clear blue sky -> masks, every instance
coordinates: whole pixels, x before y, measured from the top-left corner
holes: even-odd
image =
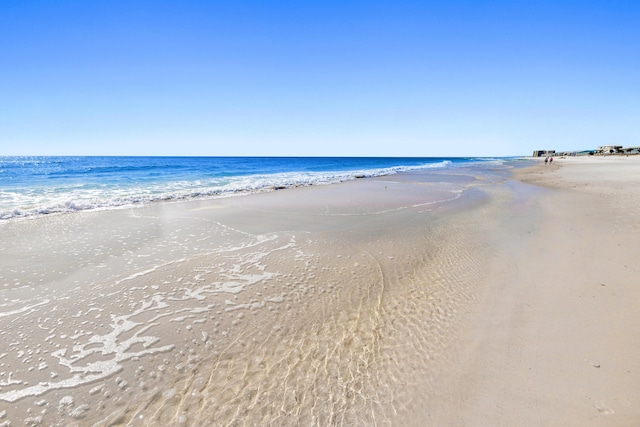
[[[606,144],[640,145],[640,1],[372,1],[118,1],[4,0],[0,2],[0,155],[331,155],[380,156],[503,156],[529,154],[537,148],[580,149]]]

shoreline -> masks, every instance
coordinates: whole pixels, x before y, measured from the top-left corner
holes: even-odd
[[[0,222],[19,218],[40,217],[53,214],[136,207],[159,203],[213,199],[260,193],[289,188],[340,183],[360,178],[382,176],[410,171],[447,169],[454,164],[466,163],[466,159],[444,158],[323,158],[293,158],[289,161],[279,158],[255,158],[251,157],[173,158],[144,157],[134,163],[130,157],[50,157],[34,159],[23,159],[0,156],[0,186],[7,187],[0,195]]]

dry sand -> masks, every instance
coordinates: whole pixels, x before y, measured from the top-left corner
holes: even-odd
[[[514,206],[513,215],[500,231],[501,244],[476,313],[465,336],[460,341],[459,364],[460,398],[458,407],[443,404],[442,425],[490,426],[640,426],[640,358],[638,351],[640,340],[640,200],[640,156],[555,159],[552,165],[541,165],[516,171],[515,178],[525,183],[532,183],[549,189]]]
[[[1,224],[0,256],[0,425],[299,425],[534,426],[637,425],[640,421],[640,359],[634,350],[640,342],[638,269],[640,159],[568,159],[517,171],[513,181],[502,170],[478,180],[471,174],[455,178],[469,187],[463,198],[433,204],[449,197],[430,177],[403,175],[316,188],[302,188],[247,197],[58,216]]]

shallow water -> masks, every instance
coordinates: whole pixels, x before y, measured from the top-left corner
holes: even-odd
[[[447,349],[455,335],[457,318],[474,302],[473,284],[483,279],[482,253],[487,245],[472,213],[486,198],[481,188],[501,181],[499,174],[476,175],[474,171],[443,186],[421,176],[370,180],[319,188],[306,188],[233,199],[155,205],[148,208],[56,216],[4,224],[1,267],[0,421],[14,425],[310,425],[372,425],[414,420],[429,413],[429,400],[446,366]]]

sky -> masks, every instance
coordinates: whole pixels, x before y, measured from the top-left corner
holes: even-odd
[[[375,156],[529,156],[534,149],[580,150],[605,145],[640,146],[640,1],[546,1],[373,1],[239,1],[129,1],[1,0],[0,5],[0,155]]]

